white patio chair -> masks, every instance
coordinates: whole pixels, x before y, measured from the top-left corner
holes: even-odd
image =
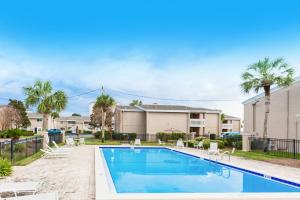
[[[166,143],[161,141],[159,138],[158,141],[159,145],[165,145]]]
[[[57,150],[71,151],[73,149],[70,147],[62,147],[58,146],[56,142],[54,141],[52,141],[52,142],[55,147],[55,148],[52,149]]]
[[[177,140],[176,147],[179,148],[184,148],[184,144],[182,139],[181,138]]]
[[[74,139],[72,138],[66,138],[66,145],[69,146],[74,146],[75,144]]]
[[[203,143],[204,142],[200,141],[196,144],[194,144],[194,148],[201,149],[203,149]]]
[[[45,145],[50,152],[57,152],[59,153],[62,152],[60,153],[69,152],[69,150],[58,148],[55,147],[55,148],[50,147],[49,145],[45,144]]]
[[[140,146],[141,144],[141,140],[139,139],[135,139],[134,144],[136,146]]]
[[[58,200],[58,196],[57,193],[43,193],[45,194],[40,194],[30,195],[22,196],[7,198],[4,199],[9,200]]]
[[[46,154],[44,156],[47,158],[63,157],[65,157],[71,154],[68,152],[55,152],[49,151],[42,149],[40,149],[40,150]]]
[[[208,154],[211,155],[219,155],[220,151],[218,148],[218,143],[216,142],[211,142],[210,145],[210,147],[207,151]]]
[[[80,138],[79,141],[80,146],[81,144],[85,144],[85,139],[84,138]]]
[[[1,183],[0,186],[0,194],[3,193],[10,193],[8,192],[14,193],[15,196],[17,196],[17,194],[22,192],[23,193],[28,193],[35,194],[37,190],[39,183],[40,182],[8,182],[4,183]]]
[[[233,155],[235,151],[235,148],[233,148],[232,151],[227,151],[223,152],[220,154],[221,160],[222,160],[225,155],[228,155],[229,162],[232,154]]]

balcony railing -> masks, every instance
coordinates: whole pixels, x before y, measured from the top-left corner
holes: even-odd
[[[233,124],[222,124],[222,129],[233,129]]]
[[[190,127],[205,127],[205,120],[203,119],[190,119]]]

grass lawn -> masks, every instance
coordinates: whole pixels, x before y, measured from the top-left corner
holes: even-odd
[[[85,140],[85,144],[88,145],[121,145],[121,141],[117,140],[105,140],[104,144],[103,142],[102,144],[101,139],[91,138],[86,138]],[[162,146],[157,143],[159,142],[151,142],[141,141],[143,147],[144,146]],[[171,143],[166,143],[166,146],[171,146]]]
[[[271,151],[267,153],[260,151],[254,151],[248,152],[240,151],[236,151],[234,154],[234,156],[237,156],[246,158],[250,159],[259,160],[265,161],[273,159],[288,158],[293,158],[293,154],[283,153],[281,154],[277,152],[273,152]],[[300,156],[299,155],[295,155],[298,156],[300,159]]]
[[[18,166],[23,166],[27,165],[40,158],[43,156],[43,152],[40,151],[30,156],[20,160],[13,163],[13,165]]]

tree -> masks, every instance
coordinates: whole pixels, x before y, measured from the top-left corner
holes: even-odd
[[[81,115],[77,113],[73,113],[72,116],[77,116],[81,117]]]
[[[50,81],[43,82],[39,80],[37,80],[32,87],[24,87],[24,92],[26,96],[26,98],[25,103],[26,107],[32,106],[36,106],[37,108],[38,113],[44,114],[43,115],[43,130],[47,130],[48,128],[48,118],[51,113],[55,112],[59,112],[65,109],[65,108],[67,104],[67,97],[65,93],[61,90],[55,91],[53,91],[52,85]]]
[[[25,128],[31,125],[31,123],[27,115],[26,108],[23,102],[13,99],[9,99],[9,104],[7,105],[13,108],[18,112],[20,116],[18,121],[16,121],[16,127],[21,127]]]
[[[21,120],[21,116],[19,112],[14,108],[9,106],[5,106],[0,109],[0,130],[6,130],[12,128],[13,128],[14,125],[18,124]]]
[[[101,108],[95,107],[93,108],[93,112],[90,117],[91,121],[90,122],[90,126],[92,126],[94,128],[101,128],[102,126],[102,113]],[[108,128],[110,130],[111,136],[111,140],[112,138],[112,120],[114,113],[113,114],[112,109],[109,109],[106,114],[105,122],[104,126]]]
[[[136,100],[132,100],[132,103],[131,101],[130,106],[136,106],[134,105],[141,106],[142,105],[142,101],[137,99]]]
[[[225,114],[223,113],[221,113],[221,122],[223,123],[225,120]]]
[[[267,134],[268,115],[269,117],[271,99],[270,98],[271,87],[278,86],[282,87],[291,85],[293,83],[294,69],[290,67],[284,60],[283,58],[278,58],[274,60],[270,60],[269,58],[265,58],[249,66],[245,72],[242,75],[243,83],[242,81],[241,87],[244,93],[248,93],[253,90],[257,93],[261,90],[265,91],[264,92],[265,98],[265,109],[264,126],[263,137],[267,139],[268,132]]]
[[[53,121],[54,128],[56,128],[55,123],[55,119],[59,118],[60,117],[58,112],[55,112],[55,111],[51,113],[51,117]]]
[[[106,119],[108,116],[107,114],[111,112],[112,112],[112,107],[115,103],[115,100],[111,97],[109,95],[105,95],[103,92],[101,95],[97,97],[95,104],[93,108],[93,111],[97,111],[97,113],[100,113],[101,117],[101,127],[102,135],[101,133],[102,142],[104,142],[105,138],[105,125]],[[94,117],[95,119],[95,114]],[[93,117],[92,115],[91,118]]]

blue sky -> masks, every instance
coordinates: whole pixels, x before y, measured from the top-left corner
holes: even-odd
[[[83,1],[32,1],[1,1],[0,9],[0,97],[23,99],[22,86],[29,85],[36,79],[51,80],[57,89],[64,89],[70,96],[103,86],[118,102],[124,104],[128,103],[133,97],[114,92],[112,89],[148,96],[183,99],[233,99],[238,101],[228,102],[178,102],[141,99],[146,103],[174,103],[223,109],[226,112],[233,115],[242,116],[242,107],[240,102],[251,95],[241,94],[239,86],[241,72],[250,64],[269,55],[272,59],[282,55],[296,70],[298,76],[300,72],[300,12],[300,1],[268,0],[263,1],[253,0],[238,1],[196,0],[153,0],[143,1],[137,0]],[[97,95],[96,92],[76,98],[70,99],[68,107],[63,114],[75,112],[87,114],[89,104]],[[0,103],[6,103],[6,99],[0,99]]]

